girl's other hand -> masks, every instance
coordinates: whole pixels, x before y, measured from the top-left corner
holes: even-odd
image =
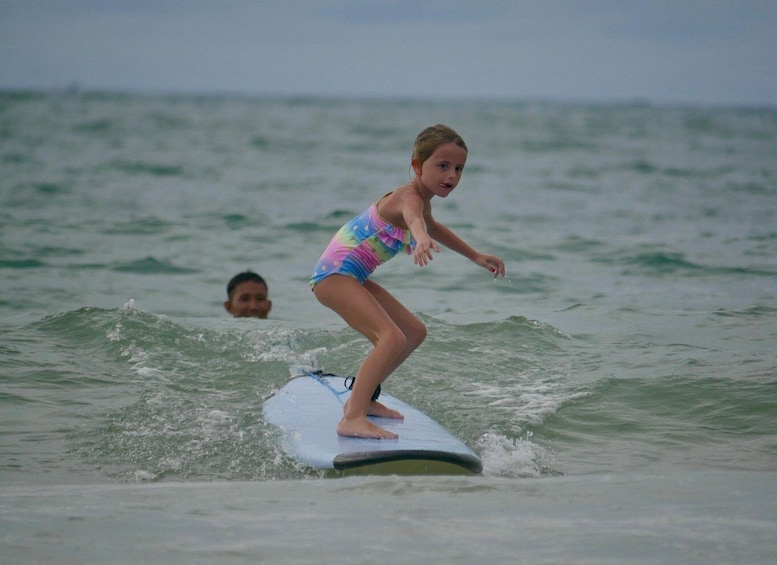
[[[493,255],[480,254],[475,261],[477,264],[489,270],[496,279],[499,276],[506,277],[506,272],[504,262],[499,258]]]
[[[421,266],[426,266],[433,258],[432,250],[439,253],[440,249],[437,243],[430,238],[424,238],[426,239],[417,241],[414,252],[414,264]]]

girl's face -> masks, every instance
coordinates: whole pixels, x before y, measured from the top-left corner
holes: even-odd
[[[467,158],[467,151],[454,143],[448,143],[438,147],[422,165],[413,164],[414,172],[424,187],[434,195],[442,197],[448,196],[459,183]]]

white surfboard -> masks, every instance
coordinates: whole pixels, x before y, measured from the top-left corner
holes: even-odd
[[[379,398],[381,403],[402,413],[405,419],[370,418],[376,425],[400,435],[398,439],[368,439],[339,437],[335,431],[343,413],[343,405],[350,394],[344,383],[345,377],[314,372],[306,372],[289,381],[263,404],[264,420],[279,428],[282,449],[295,460],[316,469],[330,471],[337,475],[362,474],[476,474],[482,471],[482,462],[466,445],[425,414],[389,394],[382,393]]]

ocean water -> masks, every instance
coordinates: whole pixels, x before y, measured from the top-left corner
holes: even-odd
[[[0,563],[377,563],[394,558],[435,563],[773,563],[777,557],[777,132],[777,109],[530,102],[506,103],[69,94],[0,93]],[[434,214],[476,248],[502,256],[509,276],[500,280],[445,248],[425,269],[397,256],[374,276],[428,324],[428,339],[386,383],[386,391],[427,412],[476,451],[484,461],[483,476],[326,478],[289,460],[278,448],[276,432],[261,419],[261,403],[303,366],[353,375],[369,344],[316,302],[306,283],[313,266],[335,229],[387,191],[408,180],[411,143],[421,128],[440,121],[460,131],[471,149],[463,180],[449,198],[433,200]],[[268,279],[273,307],[269,320],[232,320],[222,308],[228,278],[249,267]]]

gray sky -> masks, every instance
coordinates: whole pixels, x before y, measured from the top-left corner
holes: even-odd
[[[415,97],[450,99],[473,98],[579,100],[587,101],[636,100],[712,104],[777,104],[777,1],[769,0],[273,0],[0,0],[0,88],[60,89],[77,83],[84,90],[100,89],[142,92],[214,92],[297,95]]]

